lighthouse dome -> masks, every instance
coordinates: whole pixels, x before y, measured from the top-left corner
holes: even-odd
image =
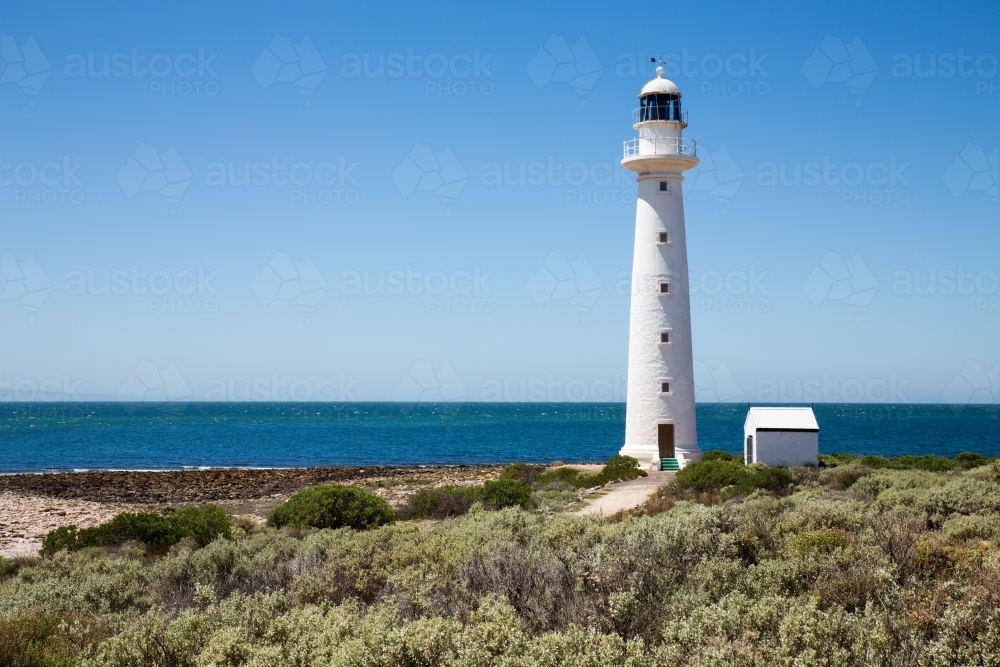
[[[681,93],[675,84],[670,80],[663,78],[663,69],[662,65],[656,68],[657,77],[648,82],[642,89],[639,95],[640,107],[633,114],[633,123],[644,123],[654,121],[664,121],[680,123],[682,127],[686,126],[686,116],[681,107]]]
[[[640,98],[650,95],[664,94],[680,96],[681,94],[677,86],[673,82],[668,79],[663,78],[664,67],[660,66],[656,69],[657,76],[644,85],[639,94]]]

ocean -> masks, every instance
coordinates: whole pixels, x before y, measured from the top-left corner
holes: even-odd
[[[101,403],[0,403],[0,473],[81,470],[140,470],[224,467],[274,467],[463,464],[511,462],[600,462],[615,454],[623,443],[625,406],[619,403],[455,403],[433,404],[356,403],[196,403],[149,405],[111,402]],[[972,406],[912,404],[815,404],[821,452],[892,455],[930,453],[951,456],[964,450],[1000,456],[1000,422],[996,405]],[[718,449],[739,453],[747,404],[699,404],[696,409],[699,443],[703,450]]]

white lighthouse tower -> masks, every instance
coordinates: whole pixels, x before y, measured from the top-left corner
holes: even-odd
[[[622,167],[637,173],[638,191],[632,276],[625,443],[620,453],[674,470],[693,460],[701,460],[702,453],[697,443],[688,269],[682,189],[683,172],[698,165],[695,141],[684,142],[682,135],[687,116],[681,109],[681,93],[675,84],[663,77],[663,66],[659,66],[656,77],[641,88],[639,108],[633,112],[633,126],[640,136],[625,142]]]

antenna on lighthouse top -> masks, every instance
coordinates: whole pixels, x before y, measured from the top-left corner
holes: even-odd
[[[659,64],[655,70],[658,78],[663,78],[664,68],[663,66],[664,62],[662,58],[652,57],[651,56],[650,61]]]

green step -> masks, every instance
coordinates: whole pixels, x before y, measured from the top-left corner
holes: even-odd
[[[678,460],[675,458],[661,458],[660,461],[660,471],[680,471],[680,466]]]

